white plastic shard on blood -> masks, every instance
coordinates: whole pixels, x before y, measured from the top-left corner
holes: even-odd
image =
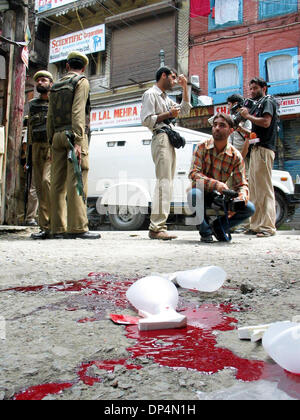
[[[137,281],[127,290],[126,295],[131,304],[138,310],[138,312],[143,318],[139,320],[138,329],[142,331],[161,329],[180,328],[186,326],[187,320],[186,316],[177,313],[176,310],[178,303],[178,291],[174,284],[169,280],[165,278],[157,276],[148,276]]]
[[[227,276],[225,271],[221,268],[217,266],[207,266],[189,270],[176,272],[169,275],[169,279],[177,283],[180,287],[203,292],[213,292],[219,289],[223,285],[225,281]]]
[[[294,322],[285,322],[279,322],[273,323],[263,335],[262,342],[264,349],[275,362],[284,369],[295,374],[300,374],[300,323]]]

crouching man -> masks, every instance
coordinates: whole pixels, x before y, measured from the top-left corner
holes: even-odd
[[[219,113],[214,116],[212,130],[212,138],[202,143],[198,144],[194,152],[189,177],[192,182],[192,188],[188,193],[188,202],[190,206],[196,208],[197,214],[200,214],[204,202],[204,208],[211,206],[213,193],[216,191],[222,194],[229,187],[225,184],[232,173],[232,189],[238,193],[237,199],[242,201],[246,204],[240,209],[235,212],[229,212],[229,224],[225,215],[219,219],[220,225],[224,227],[224,231],[227,232],[232,228],[240,224],[249,217],[253,215],[255,211],[255,206],[248,199],[249,196],[248,185],[245,173],[245,164],[240,152],[228,143],[228,138],[233,131],[233,122],[230,116],[225,114]],[[209,225],[207,217],[204,209],[204,220],[197,226],[201,237],[201,242],[209,243],[213,242],[213,228]],[[203,188],[199,187],[203,184]]]

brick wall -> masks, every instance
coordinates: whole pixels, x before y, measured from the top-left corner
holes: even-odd
[[[191,19],[190,24],[190,38],[189,75],[200,75],[201,95],[207,95],[208,91],[208,62],[243,56],[243,66],[244,96],[248,95],[248,82],[253,77],[259,75],[259,62],[258,57],[260,53],[265,52],[295,47],[300,47],[300,18],[299,13],[295,13],[261,21],[258,21],[258,13],[257,0],[249,0],[244,1],[243,12],[243,25],[228,28],[220,30],[208,31],[208,19],[203,17]]]

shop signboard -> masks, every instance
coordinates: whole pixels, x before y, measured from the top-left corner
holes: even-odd
[[[276,98],[279,102],[279,114],[282,115],[299,114],[300,112],[300,96],[298,95],[294,95],[292,96],[276,97]],[[227,104],[222,104],[220,105],[215,105],[214,108],[214,114],[219,113],[223,113],[230,114],[229,108]]]
[[[214,106],[214,115],[218,113],[221,113],[230,114],[230,112],[229,108],[227,104],[221,104],[223,105],[218,105]]]
[[[73,33],[67,34],[63,36],[50,40],[49,57],[49,63],[52,63],[60,61],[65,60],[71,51],[79,51],[87,55],[97,52],[105,50],[105,24],[95,26]]]
[[[40,13],[51,10],[58,7],[64,6],[70,3],[74,2],[74,0],[35,0],[35,10],[39,13]]]
[[[296,95],[292,96],[286,97],[281,97],[280,100],[280,106],[279,111],[280,115],[299,114],[300,112],[300,96]]]
[[[97,130],[107,128],[112,128],[128,126],[134,126],[141,125],[140,115],[142,102],[138,102],[136,103],[130,103],[108,107],[94,108],[91,113],[90,123],[91,125],[91,130]]]

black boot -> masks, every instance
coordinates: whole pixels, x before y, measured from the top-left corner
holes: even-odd
[[[67,238],[66,233],[58,233],[54,234],[51,234],[51,239],[65,239]]]
[[[48,231],[41,231],[38,233],[33,233],[31,236],[31,238],[35,240],[39,240],[50,239],[50,232]]]
[[[89,231],[85,232],[79,233],[70,233],[66,236],[70,239],[78,239],[76,238],[83,239],[100,239],[101,237],[102,236],[98,233],[94,233]]]
[[[213,236],[209,234],[205,236],[200,235],[200,241],[204,243],[212,243],[214,242],[213,237]]]

